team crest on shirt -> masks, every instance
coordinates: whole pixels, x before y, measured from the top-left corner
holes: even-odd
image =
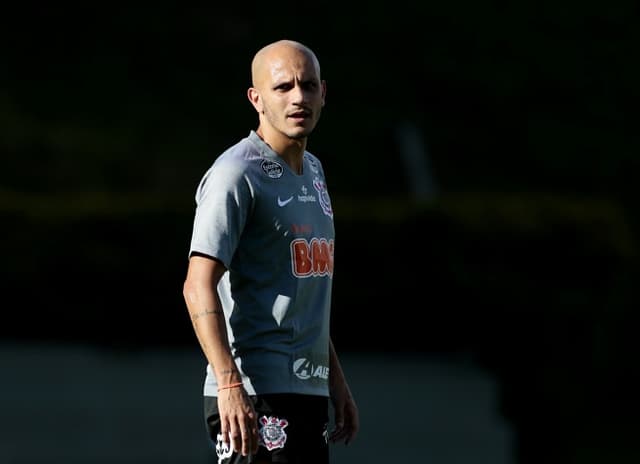
[[[270,451],[277,448],[284,448],[288,436],[284,430],[288,425],[288,420],[272,416],[267,417],[263,415],[259,420],[259,444]]]
[[[277,162],[270,160],[262,160],[261,167],[266,174],[271,178],[280,178],[283,174],[283,167]]]
[[[319,202],[324,214],[333,219],[333,213],[329,195],[325,182],[319,178],[315,178],[313,182],[313,187],[317,190],[319,197]]]

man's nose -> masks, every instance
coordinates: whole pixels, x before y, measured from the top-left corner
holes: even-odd
[[[306,94],[304,90],[300,84],[294,86],[291,90],[292,96],[292,101],[295,103],[301,103],[305,102]]]

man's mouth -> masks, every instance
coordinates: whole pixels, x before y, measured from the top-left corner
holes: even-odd
[[[303,119],[309,117],[310,113],[305,111],[296,111],[298,112],[290,113],[288,117],[295,119]]]

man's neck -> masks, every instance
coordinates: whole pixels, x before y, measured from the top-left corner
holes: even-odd
[[[256,132],[267,145],[287,163],[292,170],[298,174],[302,174],[303,158],[307,140],[306,137],[301,139],[292,139],[280,133],[272,131],[266,131],[259,126]]]

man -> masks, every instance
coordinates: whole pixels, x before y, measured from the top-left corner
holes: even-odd
[[[318,122],[325,100],[326,88],[316,56],[309,48],[295,41],[281,40],[259,49],[251,64],[252,84],[247,95],[258,114],[258,128],[222,153],[205,173],[197,189],[195,217],[183,293],[197,339],[208,362],[204,387],[205,417],[208,431],[215,445],[219,463],[255,462],[329,463],[328,442],[352,442],[359,429],[359,414],[329,334],[334,250],[333,212],[320,160],[306,150],[307,139]],[[334,428],[328,432],[329,398],[334,409]]]

